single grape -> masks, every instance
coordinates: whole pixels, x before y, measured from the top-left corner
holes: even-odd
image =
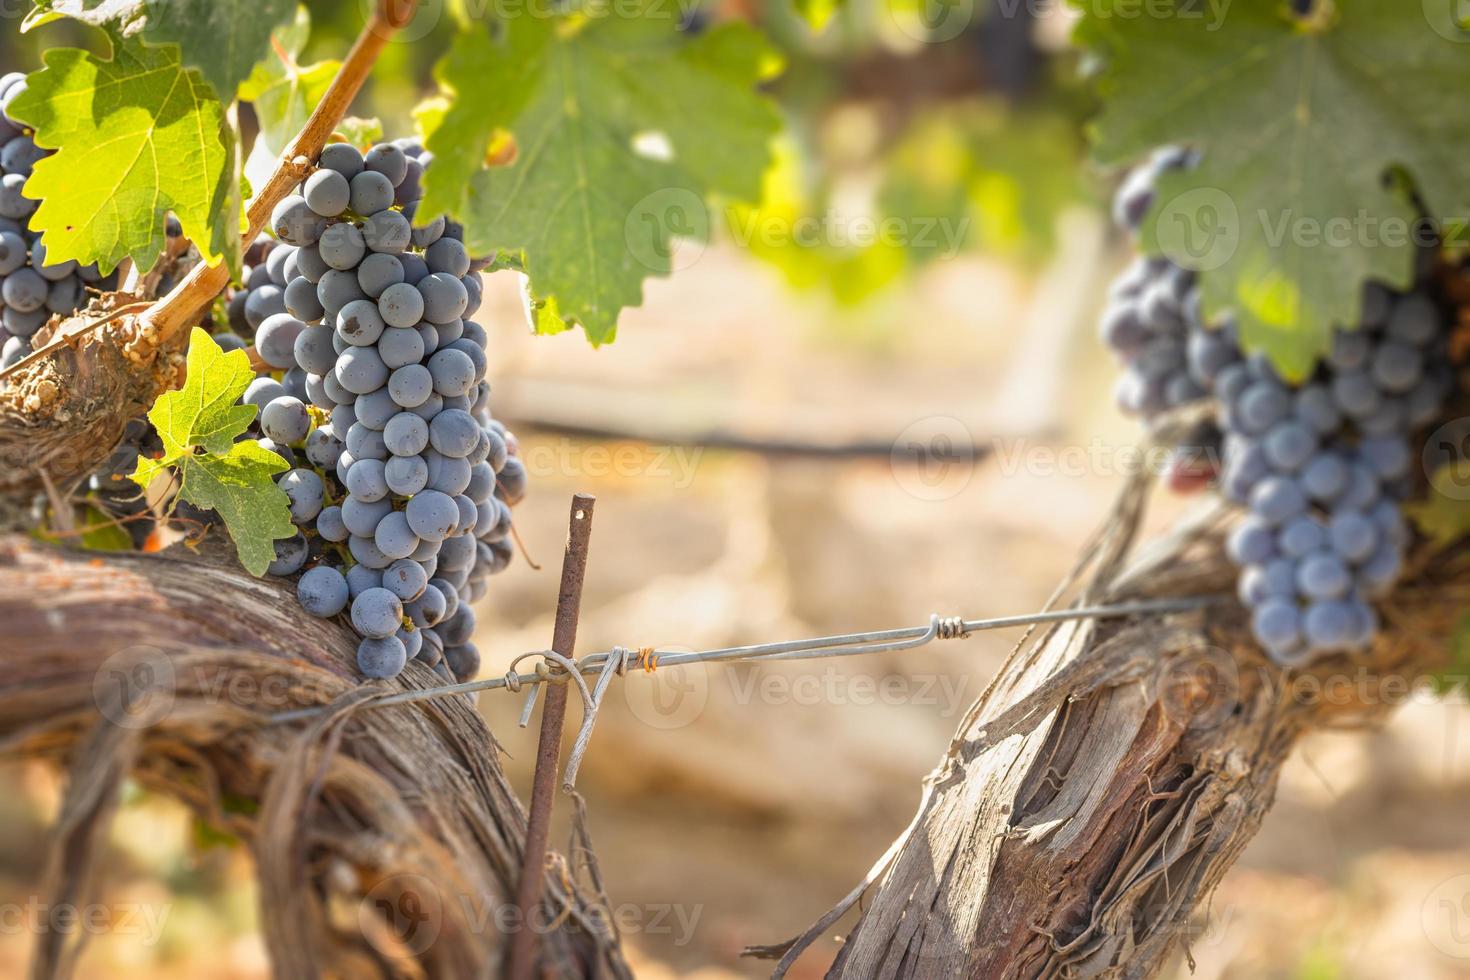
[[[347,143],[329,143],[323,148],[318,161],[320,167],[336,171],[349,180],[362,172],[364,165],[362,154],[353,146]]]
[[[441,238],[427,247],[423,256],[432,273],[446,273],[457,278],[465,276],[469,272],[470,257],[463,243],[450,238]]]
[[[428,468],[428,488],[452,496],[463,493],[470,481],[471,467],[467,460],[462,458],[447,457],[430,448],[424,451],[423,456]]]
[[[370,459],[385,461],[388,455],[383,434],[357,422],[348,429],[345,445],[347,451],[357,460]]]
[[[403,282],[404,274],[402,263],[396,255],[378,252],[373,252],[365,257],[357,269],[359,285],[367,296],[375,300],[379,299],[385,290],[392,286]]]
[[[49,283],[31,268],[21,268],[5,278],[3,285],[0,289],[6,307],[24,313],[38,310],[45,305],[49,291]]]
[[[367,252],[367,246],[361,231],[351,223],[343,222],[332,225],[323,232],[317,245],[321,260],[332,269],[349,273],[353,284],[360,294],[355,269]],[[321,295],[323,305],[332,308],[333,304],[326,295]]]
[[[375,459],[358,459],[348,470],[345,485],[352,498],[368,502],[378,501],[387,496],[389,489],[384,476],[384,463]]]
[[[1327,529],[1312,515],[1303,515],[1293,519],[1282,528],[1277,539],[1277,543],[1282,553],[1290,558],[1301,559],[1325,547],[1327,543]]]
[[[261,376],[256,378],[249,383],[241,399],[243,403],[261,408],[270,402],[278,398],[287,396],[284,386],[273,378]]]
[[[282,312],[268,317],[258,328],[255,339],[256,350],[261,359],[273,368],[286,369],[296,366],[294,349],[297,338],[305,328],[305,324],[288,313]]]
[[[277,539],[273,542],[274,558],[267,567],[267,573],[276,576],[285,576],[294,574],[304,566],[309,552],[306,539],[298,533],[288,538]]]
[[[347,177],[332,169],[319,169],[306,180],[303,191],[303,197],[313,212],[324,218],[333,218],[342,214],[347,208],[350,202],[350,185]]]
[[[444,661],[458,682],[463,683],[473,679],[480,673],[481,656],[477,648],[471,641],[452,645],[446,643],[443,652]]]
[[[1298,568],[1297,582],[1300,592],[1314,599],[1335,599],[1346,595],[1352,584],[1352,577],[1342,559],[1330,552],[1319,552],[1302,560]]]
[[[423,297],[418,288],[405,282],[400,281],[385,287],[378,300],[378,307],[385,321],[395,327],[410,328],[415,326],[423,317],[425,306]]]
[[[392,417],[402,410],[394,401],[388,388],[384,387],[355,397],[354,408],[356,420],[366,427],[381,431]]]
[[[366,219],[362,228],[364,240],[371,252],[396,254],[402,252],[409,247],[411,240],[411,229],[407,220],[400,212],[388,209],[373,214]]]
[[[324,219],[313,211],[302,197],[292,195],[281,200],[272,212],[271,227],[281,241],[294,245],[309,245],[317,242],[326,227]]]
[[[333,331],[326,327],[317,325],[307,327],[298,334],[293,346],[293,354],[296,364],[312,374],[320,376],[325,375],[331,371],[335,364],[337,356],[331,342]]]
[[[1328,529],[1332,547],[1337,554],[1350,563],[1358,564],[1370,559],[1378,543],[1378,528],[1372,520],[1360,513],[1347,511],[1333,514],[1330,519]]]
[[[428,585],[428,577],[422,565],[416,561],[406,558],[395,561],[383,574],[383,587],[394,593],[405,603],[417,599]]]
[[[429,442],[429,429],[423,419],[409,412],[400,412],[387,422],[384,432],[384,441],[390,453],[396,456],[414,456],[424,451]]]
[[[349,587],[346,578],[335,569],[322,564],[305,572],[297,582],[297,595],[303,609],[311,615],[323,618],[329,618],[343,612],[350,600]]]
[[[393,559],[384,554],[377,546],[374,537],[353,534],[348,541],[348,548],[354,559],[360,563],[375,569],[386,569],[391,563]]]
[[[412,660],[417,657],[423,646],[423,636],[422,631],[402,626],[395,635],[404,646],[408,660]]]
[[[383,332],[386,326],[376,303],[369,299],[364,298],[350,301],[339,312],[335,323],[337,334],[353,346],[366,346],[375,344]]]
[[[377,390],[386,383],[389,373],[375,347],[364,347],[354,346],[341,354],[333,372],[338,381],[347,391],[361,395]]]
[[[316,530],[325,540],[337,543],[346,541],[349,537],[350,533],[343,522],[341,506],[333,505],[322,509],[316,519]]]
[[[367,637],[361,640],[357,653],[357,661],[359,669],[364,676],[375,679],[390,679],[397,676],[407,663],[407,654],[404,645],[394,634],[386,637]]]
[[[1307,505],[1306,498],[1299,485],[1292,479],[1285,477],[1268,477],[1257,484],[1250,497],[1251,510],[1269,524],[1280,525],[1304,512]],[[511,464],[519,461],[513,458],[507,461],[506,471],[510,470]],[[507,481],[502,470],[501,479],[502,488]]]
[[[382,587],[382,571],[371,569],[361,565],[355,565],[346,572],[346,578],[349,588],[350,598],[354,600],[363,592],[375,588]]]
[[[424,347],[422,339],[416,330],[410,328],[388,327],[378,339],[378,348],[380,356],[387,367],[394,371],[409,366],[419,367],[424,354]],[[432,378],[428,384],[432,392]],[[390,389],[392,384],[390,377]]]
[[[393,401],[398,405],[408,409],[415,408],[423,404],[434,394],[433,379],[430,369],[419,363],[412,363],[396,369],[389,378],[387,388]]]
[[[371,537],[375,532],[378,524],[392,509],[392,503],[385,499],[367,501],[350,494],[341,503],[341,513],[343,521],[351,534],[361,537]]]
[[[376,529],[374,540],[379,550],[390,559],[398,560],[409,557],[417,547],[419,540],[410,527],[403,511],[393,511],[384,517]]]
[[[408,603],[406,608],[412,622],[421,630],[430,628],[443,620],[447,610],[447,602],[443,591],[431,581],[418,598]]]
[[[437,350],[428,360],[427,366],[432,376],[434,390],[446,398],[465,394],[476,381],[474,361],[462,351],[453,349]]]
[[[292,521],[299,525],[304,525],[319,515],[324,503],[325,489],[322,479],[316,472],[308,469],[297,468],[289,471],[280,478],[278,485],[287,494]]]
[[[356,214],[364,217],[378,213],[391,206],[393,201],[394,191],[391,181],[384,175],[375,171],[364,170],[350,179],[350,209]]]
[[[427,465],[419,455],[391,455],[385,466],[385,479],[391,492],[400,496],[408,497],[418,493],[426,487],[428,474]]]
[[[1303,619],[1303,630],[1307,644],[1316,651],[1327,651],[1341,649],[1347,646],[1356,631],[1357,617],[1354,608],[1345,601],[1312,602]]]
[[[261,431],[275,442],[286,444],[296,444],[305,439],[311,425],[311,419],[305,405],[297,398],[288,395],[274,399],[265,405],[259,415]]]
[[[369,171],[374,171],[383,175],[395,187],[402,182],[407,173],[408,159],[402,148],[390,143],[379,143],[370,148],[363,157],[364,167]]]
[[[1265,434],[1263,446],[1267,461],[1279,472],[1294,473],[1301,469],[1318,449],[1317,438],[1308,427],[1299,422],[1285,421],[1270,428]]]
[[[467,457],[479,441],[480,426],[468,412],[457,409],[447,409],[441,412],[429,423],[429,435],[430,443],[435,450],[448,457]]]
[[[468,301],[468,294],[459,279],[446,273],[432,273],[417,284],[417,289],[423,294],[424,304],[424,318],[434,324],[446,323],[460,317],[465,311]]]
[[[283,294],[283,303],[286,311],[300,320],[311,322],[321,319],[325,310],[318,296],[316,284],[304,276],[297,276],[287,285]]]

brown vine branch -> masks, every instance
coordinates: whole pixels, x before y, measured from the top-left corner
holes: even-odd
[[[412,18],[418,0],[381,0],[373,14],[359,34],[336,76],[300,133],[283,150],[269,179],[257,191],[247,207],[248,227],[242,238],[245,246],[252,242],[265,226],[274,208],[305,175],[305,167],[319,155],[329,138],[347,112],[389,39]],[[171,342],[196,321],[200,313],[228,283],[229,271],[224,262],[213,266],[197,265],[174,289],[139,317],[139,335],[155,349]]]

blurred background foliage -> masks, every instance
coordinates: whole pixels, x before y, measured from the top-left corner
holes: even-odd
[[[667,0],[682,13],[682,29],[693,32],[724,19],[743,18],[760,28],[784,55],[786,69],[768,87],[788,120],[759,204],[729,208],[723,236],[777,269],[792,287],[830,295],[840,309],[858,306],[930,265],[966,252],[985,252],[1028,269],[1046,260],[1056,245],[1059,213],[1070,207],[1098,205],[1098,183],[1084,168],[1083,122],[1093,108],[1066,42],[1070,21],[1063,4],[981,0],[805,0],[797,8],[792,0]],[[485,7],[491,0],[426,0],[406,38],[390,43],[353,111],[360,117],[380,119],[389,135],[411,131],[415,106],[435,92],[433,69],[455,31],[456,13]],[[314,99],[361,26],[371,0],[308,0],[302,18],[277,50],[291,65],[263,63],[243,94],[253,96],[289,75]],[[102,34],[73,22],[61,21],[0,37],[6,67],[35,71],[46,48],[69,45],[101,49]],[[260,171],[268,158],[246,166],[247,178]]]

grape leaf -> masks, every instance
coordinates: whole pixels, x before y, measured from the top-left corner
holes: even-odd
[[[233,441],[248,429],[257,412],[256,406],[234,404],[255,376],[244,351],[224,352],[205,331],[195,328],[191,334],[184,387],[161,395],[148,415],[165,447],[159,459],[140,458],[131,479],[146,488],[160,472],[171,467],[178,472],[181,499],[220,513],[245,568],[259,577],[275,555],[272,540],[293,536],[288,499],[271,477],[289,468],[284,459],[249,440]]]
[[[151,44],[177,43],[185,66],[200,71],[222,101],[231,102],[242,81],[251,75],[255,65],[270,55],[270,43],[273,29],[290,21],[296,8],[295,0],[146,0],[145,40]]]
[[[1389,171],[1406,171],[1433,218],[1465,213],[1470,134],[1443,93],[1470,83],[1470,36],[1452,21],[1453,4],[1374,0],[1317,5],[1318,13],[1303,22],[1281,0],[1241,0],[1225,5],[1197,0],[1163,0],[1141,13],[1136,0],[1097,0],[1083,4],[1076,38],[1102,57],[1098,84],[1106,106],[1096,125],[1096,154],[1104,164],[1126,164],[1162,144],[1186,144],[1203,153],[1198,167],[1165,175],[1144,231],[1144,246],[1201,271],[1205,312],[1235,311],[1246,347],[1264,351],[1290,379],[1303,378],[1329,346],[1332,327],[1356,325],[1361,311],[1361,283],[1370,278],[1404,289],[1412,280],[1416,252],[1408,239],[1416,211],[1407,194],[1384,181]]]
[[[54,261],[96,262],[105,274],[129,256],[142,271],[152,268],[165,245],[164,212],[172,211],[211,265],[223,258],[238,266],[240,239],[236,217],[242,209],[233,159],[235,141],[227,126],[224,108],[198,73],[181,67],[177,48],[144,46],[136,39],[109,34],[113,55],[109,61],[77,48],[51,49],[44,54],[45,68],[28,76],[28,89],[11,103],[10,113],[34,128],[37,145],[58,151],[36,163],[24,193],[41,201],[29,224],[42,232],[48,256]]]
[[[427,141],[435,158],[426,175],[425,211],[451,213],[463,221],[473,253],[520,252],[539,308],[557,310],[556,322],[578,322],[595,345],[613,339],[619,310],[642,303],[642,279],[672,271],[672,237],[706,238],[711,222],[706,200],[716,194],[755,200],[780,120],[772,104],[754,91],[778,63],[770,48],[746,25],[727,23],[691,39],[680,33],[666,8],[612,5],[598,17],[514,18],[492,25],[470,24],[435,71],[453,99]],[[486,168],[486,152],[507,132],[518,150],[509,164]]]

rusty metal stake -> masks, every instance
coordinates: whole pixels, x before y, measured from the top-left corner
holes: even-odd
[[[550,829],[561,743],[568,698],[568,684],[548,684],[543,706],[517,902],[520,914],[519,929],[513,934],[508,973],[509,980],[534,980],[537,933],[532,923],[543,894]],[[571,659],[574,655],[582,588],[586,568],[595,496],[578,492],[573,498],[551,649]]]

